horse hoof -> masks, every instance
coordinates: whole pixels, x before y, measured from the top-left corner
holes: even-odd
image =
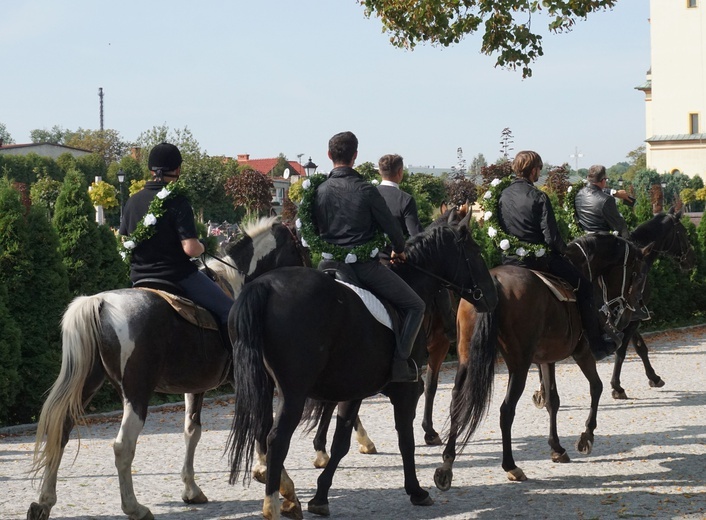
[[[410,495],[410,500],[412,505],[419,506],[430,506],[434,504],[433,500],[428,492],[422,489],[419,493],[414,493]]]
[[[372,444],[366,445],[360,445],[359,448],[359,452],[362,454],[370,454],[368,455],[376,454],[378,453],[375,445],[371,443]]]
[[[308,511],[315,514],[322,516],[330,516],[330,512],[328,503],[320,503],[322,504],[317,503],[312,499],[308,504]]]
[[[434,434],[425,434],[425,444],[429,446],[438,446],[443,444],[441,439],[437,432],[432,433]]]
[[[46,505],[41,505],[33,501],[30,506],[27,515],[27,520],[48,520],[50,511],[50,507]]]
[[[453,471],[450,469],[445,469],[440,467],[436,469],[434,476],[434,481],[437,488],[442,491],[447,491],[451,488],[451,484],[453,479]]]
[[[192,498],[187,497],[186,495],[182,495],[182,500],[187,504],[203,504],[208,502],[208,499],[203,492],[200,491],[198,495]]]
[[[313,463],[314,467],[320,469],[322,469],[326,467],[330,459],[330,457],[325,453],[317,453],[317,455]]]
[[[535,391],[532,397],[532,400],[536,408],[541,409],[545,408],[545,400],[543,392],[539,391]]]
[[[565,450],[561,453],[553,452],[551,456],[551,458],[552,462],[557,463],[569,463],[570,461],[570,457],[569,457],[567,452]]]
[[[281,509],[281,515],[290,518],[297,520],[303,520],[303,512],[299,500],[293,501],[287,500],[285,499],[282,504]]]
[[[649,386],[653,388],[660,388],[664,386],[665,386],[665,382],[660,378],[656,381],[649,380]]]
[[[629,398],[624,390],[617,391],[619,390],[613,390],[612,393],[612,397],[617,400],[626,400]],[[652,385],[652,382],[650,382],[650,385]]]
[[[526,481],[527,479],[526,475],[524,473],[520,468],[517,467],[513,469],[508,471],[507,472],[507,476],[510,481]]]
[[[129,520],[155,520],[154,516],[148,508],[145,513],[141,516],[137,517],[138,516],[129,516]]]
[[[583,434],[576,444],[576,448],[578,452],[588,456],[592,452],[593,440],[588,438]]]

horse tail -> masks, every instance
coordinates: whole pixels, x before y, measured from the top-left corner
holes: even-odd
[[[235,410],[230,434],[226,445],[231,465],[229,481],[231,485],[237,481],[240,472],[245,471],[243,482],[249,481],[249,474],[252,466],[255,441],[263,440],[263,426],[268,416],[271,423],[272,411],[272,384],[265,367],[263,355],[265,326],[265,311],[269,298],[269,285],[255,282],[245,285],[230,314],[230,324],[233,337],[233,345]],[[243,467],[243,457],[246,461]]]
[[[473,335],[471,339],[468,359],[465,365],[459,367],[456,379],[451,409],[451,423],[456,424],[461,446],[465,446],[487,413],[492,396],[497,348],[497,322],[496,311],[481,313],[477,311]]]
[[[70,304],[64,314],[61,322],[62,336],[62,360],[60,372],[43,405],[37,427],[34,455],[31,471],[35,476],[43,469],[56,472],[60,463],[64,445],[64,436],[69,433],[65,428],[79,423],[85,415],[83,404],[83,393],[84,385],[92,369],[101,335],[100,308],[103,302],[102,294],[91,296],[76,297]]]

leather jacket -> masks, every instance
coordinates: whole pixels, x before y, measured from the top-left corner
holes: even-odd
[[[317,188],[314,201],[314,224],[321,238],[330,243],[351,248],[372,240],[378,229],[386,233],[396,253],[404,252],[405,242],[399,222],[392,215],[385,201],[376,188],[351,167],[337,167],[332,170],[328,179]]]
[[[617,208],[616,203],[613,197],[605,192],[599,187],[593,184],[590,184],[580,190],[575,199],[575,209],[579,224],[587,232],[605,232],[618,231],[621,237],[626,238],[630,237],[627,225]]]
[[[525,242],[536,244],[546,244],[551,252],[557,254],[563,254],[566,248],[566,244],[560,234],[551,203],[547,195],[538,189],[529,181],[523,178],[516,178],[501,194],[499,200],[499,220],[502,227],[506,232]]]

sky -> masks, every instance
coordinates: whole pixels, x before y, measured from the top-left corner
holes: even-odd
[[[328,139],[339,131],[352,130],[359,139],[358,163],[376,160],[388,152],[402,155],[407,165],[449,168],[456,163],[459,146],[468,164],[481,152],[489,163],[501,156],[500,131],[509,126],[514,137],[511,154],[524,149],[536,150],[548,165],[567,163],[580,169],[598,163],[610,166],[621,161],[645,139],[644,94],[633,88],[643,83],[650,64],[649,31],[649,3],[644,0],[620,0],[612,11],[595,13],[569,33],[549,34],[545,21],[535,15],[532,26],[543,34],[544,54],[533,66],[533,77],[523,80],[521,72],[495,68],[495,58],[480,54],[481,34],[470,35],[454,47],[417,46],[412,52],[392,47],[379,19],[366,17],[357,0],[205,0],[201,2],[170,0],[96,2],[89,0],[11,2],[0,0],[0,50],[0,119],[17,143],[30,142],[30,130],[57,125],[69,129],[99,129],[99,86],[104,90],[104,126],[118,131],[125,140],[134,141],[142,132],[164,123],[172,129],[188,127],[204,151],[211,155],[250,154],[251,158],[275,157],[281,153],[291,160],[312,158],[322,172],[331,169],[326,155]]]

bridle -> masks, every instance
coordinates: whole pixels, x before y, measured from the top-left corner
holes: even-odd
[[[674,232],[671,237],[672,239],[668,247],[661,249],[652,248],[654,252],[667,254],[674,257],[680,265],[682,264],[688,256],[690,252],[690,245],[686,236],[678,226],[679,222],[677,218],[672,214],[668,214],[674,225]],[[676,244],[678,253],[674,251]]]
[[[473,302],[481,300],[484,296],[483,292],[472,277],[472,288],[467,288],[457,284],[411,262],[407,261],[404,265],[407,265],[420,272],[438,281],[442,287],[453,291],[462,297],[467,294]],[[454,242],[461,251],[469,273],[473,273],[470,260],[464,246],[464,239],[457,234],[456,230],[452,229],[455,237]],[[457,263],[456,272],[458,274],[459,268]]]

